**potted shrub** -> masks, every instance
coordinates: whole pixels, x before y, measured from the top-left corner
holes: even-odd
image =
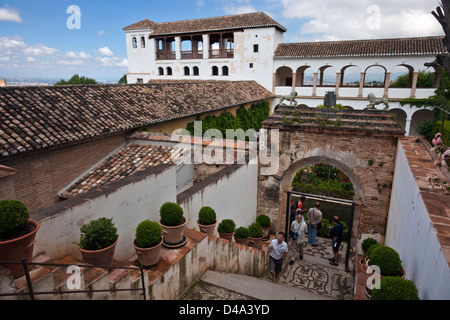
[[[156,265],[159,261],[160,257],[161,247],[163,240],[162,234],[162,230],[161,226],[157,223],[153,221],[148,220],[144,220],[137,226],[135,234],[135,239],[133,243],[139,262],[142,266],[149,267]]]
[[[413,281],[404,279],[399,277],[382,277],[380,285],[380,289],[373,289],[371,296],[371,300],[419,300],[418,290]]]
[[[2,200],[0,203],[0,260],[9,261],[21,261],[25,258],[28,262],[32,261],[35,237],[41,225],[36,221],[29,219],[29,212],[25,205],[20,201],[16,200]],[[24,273],[23,266],[16,264],[5,264],[3,266],[10,270],[14,278],[21,277]]]
[[[80,241],[78,244],[83,260],[87,263],[101,267],[111,267],[113,263],[115,249],[118,239],[117,229],[114,224],[111,217],[110,219],[102,217],[85,224],[80,229]]]
[[[237,243],[247,245],[249,237],[249,232],[248,228],[242,227],[240,227],[236,229],[234,234],[234,238],[236,242]]]
[[[222,238],[231,241],[232,241],[233,235],[235,231],[236,226],[234,221],[231,219],[225,219],[221,221],[218,226],[218,231],[221,239]]]
[[[200,209],[199,214],[199,218],[197,221],[200,231],[206,233],[211,236],[214,236],[215,227],[217,223],[216,214],[214,210],[210,207],[209,206],[205,206]]]
[[[183,210],[178,204],[171,202],[166,202],[161,206],[160,211],[160,224],[162,228],[164,240],[164,243],[170,245],[175,245],[180,244],[183,240],[184,235],[184,231],[187,220],[183,215]]]
[[[374,249],[382,245],[379,243],[373,243],[367,250],[367,251],[363,257],[360,261],[361,269],[365,274],[366,271],[367,261],[368,257]]]
[[[256,223],[258,223],[262,228],[264,233],[263,235],[263,239],[268,239],[269,237],[269,233],[271,226],[271,221],[269,217],[267,215],[263,214],[261,215],[259,215],[256,219]]]
[[[361,246],[363,253],[366,254],[369,248],[374,244],[378,243],[377,240],[376,240],[372,238],[367,238],[363,240]]]
[[[262,242],[264,232],[263,231],[262,227],[257,223],[256,222],[252,224],[251,224],[248,229],[249,229],[249,245],[258,249],[260,249],[261,245],[261,240]]]

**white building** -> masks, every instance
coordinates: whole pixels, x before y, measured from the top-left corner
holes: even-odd
[[[425,98],[431,96],[439,85],[441,70],[428,70],[436,73],[432,87],[422,88],[417,86],[419,70],[425,70],[424,63],[433,61],[438,53],[445,51],[441,37],[314,42],[296,43],[283,43],[283,33],[287,30],[263,12],[171,22],[157,23],[146,19],[124,28],[126,34],[129,68],[127,76],[129,83],[144,83],[150,80],[166,80],[170,79],[185,80],[199,79],[204,80],[255,80],[277,96],[288,95],[293,91],[297,92],[297,103],[313,107],[323,104],[326,91],[335,91],[337,98],[337,103],[357,109],[364,109],[368,104],[367,94],[374,93],[377,98],[389,98],[390,108],[408,134],[414,135],[416,123],[432,117],[431,110],[406,107],[401,107],[398,100],[410,97],[417,98]],[[409,74],[407,87],[391,87],[392,82],[401,74]],[[279,101],[274,98],[273,109]]]

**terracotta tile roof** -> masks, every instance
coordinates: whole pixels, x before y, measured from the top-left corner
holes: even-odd
[[[276,27],[282,31],[286,31],[286,29],[266,14],[262,12],[258,12],[254,13],[250,13],[235,15],[205,18],[170,22],[156,23],[147,19],[140,21],[122,29],[127,30],[142,28],[149,28],[154,30],[150,36],[152,37],[166,35],[183,34],[201,32],[205,32],[231,30],[247,28],[272,27]]]
[[[442,41],[444,37],[440,36],[434,37],[407,38],[387,39],[363,40],[337,41],[313,42],[279,44],[275,52],[275,58],[292,57],[328,57],[351,56],[405,55],[428,54],[437,54],[446,50]]]
[[[153,166],[161,164],[173,164],[172,160],[180,156],[181,149],[177,149],[166,146],[157,146],[133,144],[129,144],[122,148],[89,172],[66,190],[59,195],[63,198],[69,198],[81,194],[109,183],[117,181],[125,177]]]
[[[66,144],[91,138],[104,136],[167,121],[271,98],[273,94],[254,81],[176,81],[172,82],[155,82],[137,85],[97,85],[75,86],[17,87],[0,87],[0,159],[18,154]]]

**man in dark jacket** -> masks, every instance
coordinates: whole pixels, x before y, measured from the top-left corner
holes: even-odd
[[[331,231],[330,235],[332,240],[331,243],[333,249],[334,257],[329,259],[330,260],[330,264],[333,265],[338,266],[339,256],[339,248],[341,243],[343,239],[343,225],[339,222],[340,218],[338,216],[334,216],[333,220],[334,222],[334,226]]]

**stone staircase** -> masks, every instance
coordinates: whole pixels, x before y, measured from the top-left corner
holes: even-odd
[[[40,255],[32,259],[34,263],[62,264],[67,265],[83,265],[80,268],[80,286],[74,290],[70,277],[74,275],[74,271],[68,270],[68,266],[44,265],[29,265],[29,272],[33,290],[36,300],[100,300],[109,299],[132,300],[143,300],[143,290],[124,291],[128,289],[138,289],[142,288],[142,283],[141,274],[139,269],[107,269],[92,267],[83,267],[89,265],[70,256],[67,256],[59,260],[55,261],[44,255]],[[25,275],[15,279],[12,278],[10,273],[3,269],[3,281],[9,278],[10,283],[6,286],[2,286],[2,293],[18,293],[23,295],[17,296],[0,297],[0,299],[30,299],[26,276]],[[139,268],[131,262],[114,261],[114,267],[126,267]],[[147,276],[147,271],[144,270],[144,275]],[[75,291],[84,291],[76,294]],[[37,294],[42,291],[46,294]],[[124,290],[122,291],[112,291],[114,290]],[[6,292],[4,288],[8,288]],[[97,292],[94,290],[102,290]]]
[[[244,275],[218,272],[209,270],[201,277],[200,281],[230,291],[235,292],[254,299],[261,300],[334,300],[331,298],[314,294],[304,290],[286,285],[276,284],[269,280],[264,278],[258,278]]]

